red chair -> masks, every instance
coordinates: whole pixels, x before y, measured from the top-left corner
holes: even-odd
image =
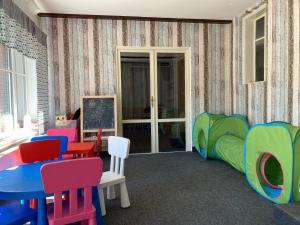
[[[60,141],[58,140],[42,140],[44,141],[40,141],[24,143],[19,146],[21,159],[24,163],[30,163],[44,161],[57,159],[60,153]]]
[[[102,129],[98,129],[97,135],[96,148],[96,155],[99,155],[100,157],[100,154],[102,146]]]
[[[88,220],[88,224],[91,225],[96,224],[96,210],[92,203],[92,187],[98,184],[102,175],[102,160],[99,158],[82,158],[84,159],[71,160],[67,160],[56,162],[46,164],[42,166],[41,171],[42,180],[44,187],[44,191],[49,194],[54,193],[54,203],[48,204],[47,207],[49,225],[60,224],[66,224]],[[62,200],[62,193],[65,191],[69,191],[69,200]],[[82,188],[84,189],[84,194],[82,198],[78,196],[78,189]]]
[[[47,131],[47,135],[52,136],[67,136],[68,138],[68,142],[78,142],[78,130],[75,128],[52,128],[54,129],[50,129]]]
[[[0,171],[2,170],[9,169],[7,168],[18,166],[24,164],[21,159],[20,153],[19,149],[17,149],[7,154],[0,158]]]
[[[20,156],[21,160],[25,163],[31,163],[50,160],[53,160],[59,157],[60,151],[60,140],[42,140],[44,141],[39,141],[24,143],[19,146],[20,152]],[[31,200],[30,201],[30,207],[34,209],[38,208],[37,207],[37,200],[33,199]]]

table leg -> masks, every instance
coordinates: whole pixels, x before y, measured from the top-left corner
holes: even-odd
[[[97,225],[103,225],[102,214],[100,204],[100,200],[99,198],[98,189],[96,185],[94,188],[93,186],[92,194],[93,192],[92,196],[93,196],[92,200],[93,204],[96,209],[96,215]]]
[[[38,220],[37,224],[40,225],[47,225],[48,223],[47,215],[46,202],[46,198],[39,198],[38,201]]]

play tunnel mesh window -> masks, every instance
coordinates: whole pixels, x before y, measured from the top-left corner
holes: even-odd
[[[260,183],[261,186],[267,195],[272,198],[276,198],[280,197],[282,191],[283,185],[283,173],[282,168],[279,161],[270,153],[262,153],[259,157],[257,161],[257,165],[256,166],[258,179]]]

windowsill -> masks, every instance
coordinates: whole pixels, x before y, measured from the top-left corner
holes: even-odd
[[[243,85],[248,85],[259,84],[267,82],[265,81],[254,81],[256,82],[251,82],[243,83]]]
[[[16,131],[11,133],[0,139],[0,156],[10,152],[15,149],[18,145],[29,140],[29,139],[37,134],[37,133],[33,131],[29,131],[25,129],[20,129]]]

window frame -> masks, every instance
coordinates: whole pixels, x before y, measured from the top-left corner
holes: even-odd
[[[261,6],[244,16],[242,20],[242,76],[242,84],[248,84],[264,82],[266,81],[267,61],[267,51],[268,53],[267,43],[267,4],[265,3],[261,5]],[[263,80],[257,80],[256,71],[256,43],[263,39],[264,41],[264,61]],[[256,25],[257,21],[262,18],[264,18],[264,33],[263,37],[256,39]],[[249,42],[253,41],[250,44],[251,48],[249,51]],[[251,40],[249,40],[249,32],[250,34]],[[249,61],[251,57],[251,61]],[[252,36],[251,34],[252,31]]]

